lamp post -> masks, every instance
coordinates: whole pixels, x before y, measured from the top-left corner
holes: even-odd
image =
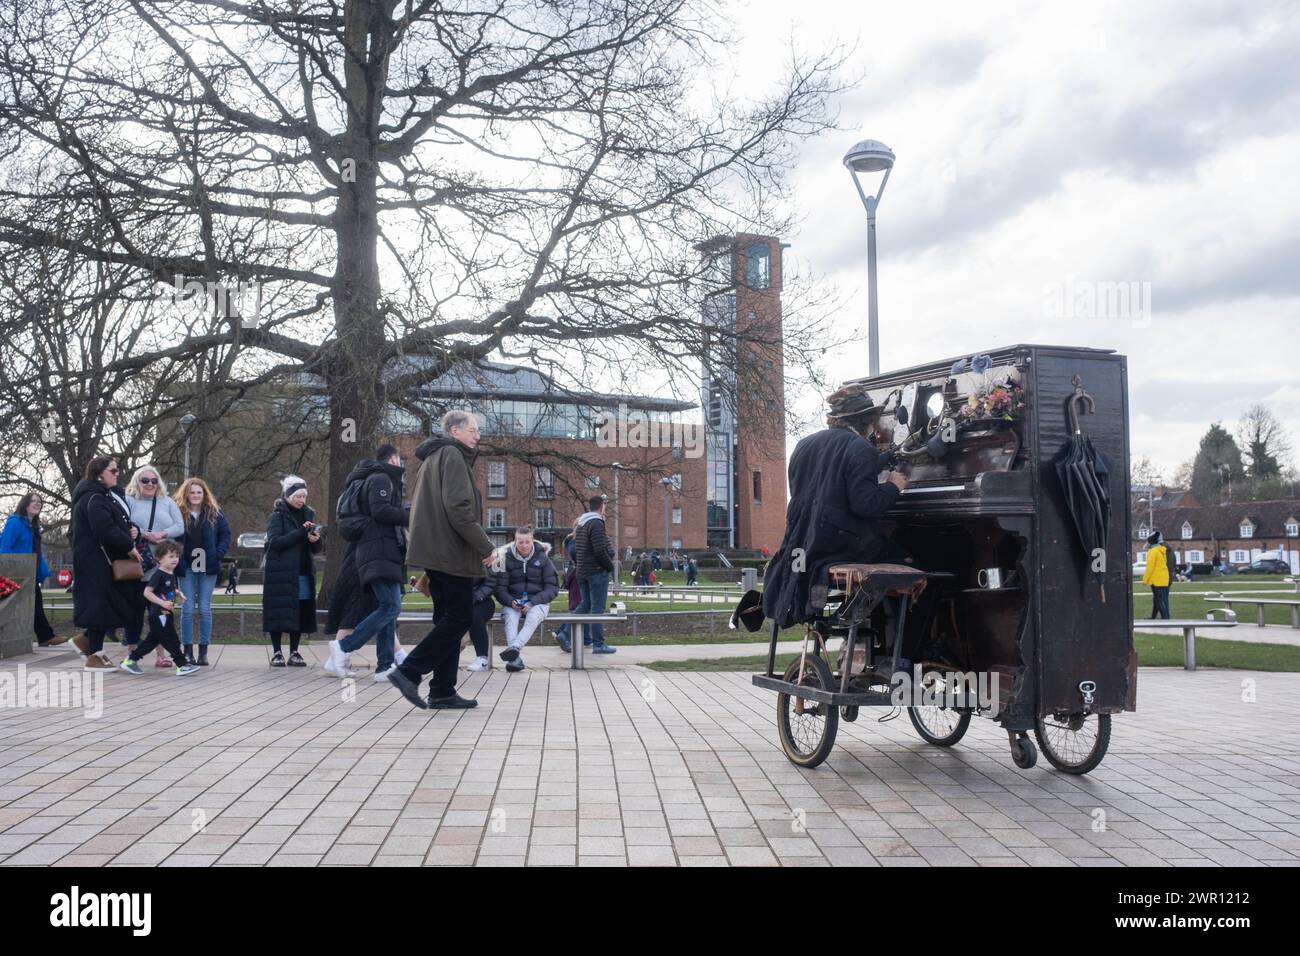
[[[895,160],[895,154],[884,144],[876,140],[866,139],[855,144],[844,157],[843,163],[850,172],[867,214],[868,222],[868,272],[869,288],[868,292],[869,320],[868,332],[869,358],[869,374],[875,376],[880,372],[876,263],[876,211],[886,185]],[[880,172],[884,175],[875,194],[869,195],[863,188],[859,174]]]
[[[614,531],[614,580],[616,589],[620,581],[622,553],[621,548],[621,501],[619,489],[620,485],[620,472],[627,468],[622,462],[612,462],[611,467],[614,471],[615,530]]]
[[[666,557],[669,550],[670,532],[670,493],[673,482],[673,480],[670,476],[666,476],[659,480],[664,489],[664,533],[662,555]]]
[[[180,419],[180,426],[185,439],[184,460],[184,478],[190,477],[190,439],[193,428],[197,422],[197,418],[191,414],[187,414]]]

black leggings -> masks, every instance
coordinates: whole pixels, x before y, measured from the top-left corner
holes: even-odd
[[[34,593],[34,632],[38,643],[43,644],[48,643],[55,635],[44,610],[42,592],[41,588],[37,586]]]
[[[297,653],[299,648],[300,632],[289,631],[290,648],[290,653]],[[271,632],[269,636],[275,653],[282,653],[281,638],[281,632]]]
[[[487,624],[493,618],[496,606],[494,600],[490,597],[474,604],[472,621],[469,632],[477,657],[488,657],[490,652],[489,634]]]

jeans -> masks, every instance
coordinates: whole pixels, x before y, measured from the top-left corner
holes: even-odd
[[[549,612],[549,605],[531,605],[524,614],[512,607],[503,607],[502,614],[507,645],[516,649],[523,649]],[[523,627],[519,628],[522,617]]]
[[[602,571],[594,574],[589,578],[578,580],[582,599],[574,613],[584,614],[588,613],[597,614],[604,614],[610,579],[610,573]],[[593,624],[586,627],[591,633],[593,647],[603,646],[605,642],[603,624]]]
[[[461,640],[473,623],[473,596],[474,579],[426,569],[430,594],[433,601],[433,628],[407,656],[397,670],[417,684],[431,671],[430,698],[437,699],[451,696],[455,691]]]
[[[212,611],[211,602],[217,574],[199,574],[192,572],[179,579],[186,599],[181,608],[181,642],[187,646],[192,644],[193,619],[196,611],[199,615],[200,627],[200,646],[210,645],[212,628]]]
[[[359,622],[351,634],[340,642],[340,649],[349,654],[365,645],[372,637],[376,638],[377,667],[382,672],[393,664],[395,637],[395,625],[402,606],[402,586],[398,581],[373,581],[367,586],[375,605],[374,610]]]
[[[1169,586],[1161,587],[1151,586],[1153,601],[1151,619],[1162,618],[1167,620],[1171,618],[1169,607]]]

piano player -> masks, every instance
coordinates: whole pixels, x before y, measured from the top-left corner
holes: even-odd
[[[884,537],[879,522],[908,484],[902,472],[889,471],[884,482],[878,480],[887,458],[876,444],[888,445],[893,437],[881,429],[880,418],[885,406],[875,405],[868,394],[855,388],[839,390],[829,397],[828,428],[801,439],[792,454],[788,470],[790,496],[782,544],[765,569],[763,593],[763,614],[783,628],[815,618],[824,602],[829,566],[842,563],[871,563],[902,560],[903,554]]]

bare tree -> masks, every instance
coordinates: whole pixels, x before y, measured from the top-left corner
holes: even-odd
[[[262,299],[255,317],[221,302],[202,327],[176,325],[167,341],[138,347],[104,365],[106,375],[142,374],[162,361],[192,361],[194,397],[297,375],[321,380],[328,400],[330,485],[337,489],[350,463],[380,434],[383,411],[459,364],[498,356],[548,369],[573,385],[694,381],[707,336],[738,334],[707,327],[699,302],[715,283],[695,244],[739,229],[780,235],[793,143],[826,129],[838,54],[796,57],[763,94],[736,101],[726,94],[725,55],[730,38],[718,9],[704,0],[459,0],[302,0],[282,7],[252,0],[5,0],[5,31],[12,38],[0,54],[0,151],[25,178],[0,181],[0,251],[58,249],[168,287],[197,281],[222,301],[232,288],[254,287]],[[823,316],[786,311],[780,336],[746,329],[749,344],[783,349],[786,366],[811,368],[834,337]],[[56,195],[96,209],[103,237],[78,236],[32,213]]]
[[[1244,412],[1239,422],[1236,437],[1248,462],[1248,475],[1253,482],[1276,480],[1281,476],[1282,468],[1290,463],[1292,448],[1286,429],[1269,408],[1261,403],[1255,403]]]

